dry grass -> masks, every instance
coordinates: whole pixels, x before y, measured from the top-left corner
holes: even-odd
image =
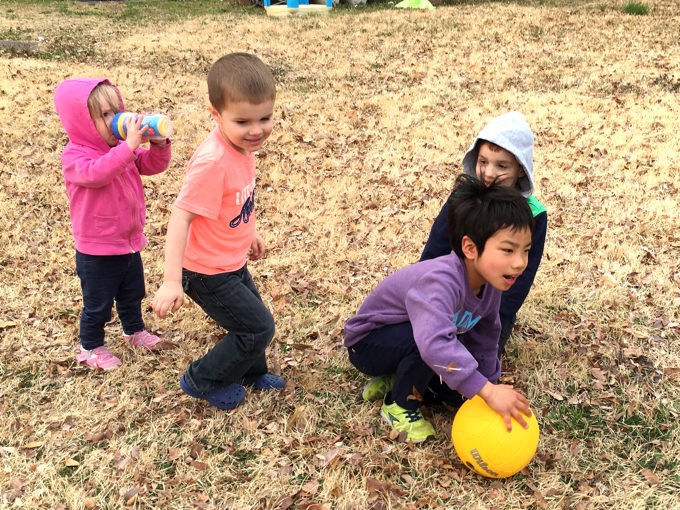
[[[214,13],[150,25],[117,15],[133,4],[3,3],[0,7],[0,40],[44,38],[36,55],[0,49],[0,261],[3,303],[0,313],[0,506],[7,508],[215,508],[678,508],[680,439],[678,435],[680,274],[677,167],[679,150],[680,26],[675,0],[651,0],[649,16],[623,15],[618,0],[538,6],[489,3],[443,6],[434,11],[341,10],[325,18],[269,19],[254,11]],[[280,395],[250,395],[239,409],[226,414],[182,395],[176,381],[189,362],[208,349],[220,333],[196,305],[184,308],[169,321],[156,320],[145,301],[147,326],[178,346],[149,356],[125,348],[117,320],[107,328],[107,344],[122,357],[125,367],[110,373],[92,372],[73,362],[81,301],[59,158],[66,139],[51,102],[54,88],[63,78],[106,75],[119,86],[130,110],[168,112],[176,126],[173,161],[166,173],[146,179],[149,245],[143,252],[150,295],[160,282],[165,225],[188,158],[212,125],[206,109],[205,73],[213,60],[230,51],[255,51],[273,68],[280,83],[275,132],[259,157],[258,225],[268,243],[268,255],[251,268],[257,283],[278,321],[270,359],[290,384]],[[512,108],[523,112],[534,129],[537,195],[549,209],[549,230],[545,256],[532,292],[519,317],[503,376],[526,390],[543,429],[538,455],[523,473],[505,481],[487,481],[465,470],[447,439],[452,416],[437,408],[431,417],[441,436],[434,443],[413,447],[391,440],[374,406],[354,402],[365,379],[350,366],[341,345],[343,324],[381,278],[418,258],[431,223],[451,185],[466,147],[488,119]]]

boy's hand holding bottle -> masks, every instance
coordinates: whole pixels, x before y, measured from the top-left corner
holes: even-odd
[[[519,392],[510,385],[498,384],[494,384],[487,382],[478,393],[492,409],[499,413],[504,420],[508,431],[511,431],[511,417],[515,419],[523,428],[528,429],[528,425],[523,415],[530,417],[531,413],[528,400]]]

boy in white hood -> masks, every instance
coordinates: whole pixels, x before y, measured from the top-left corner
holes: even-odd
[[[500,308],[501,332],[499,342],[499,358],[503,352],[514,325],[517,313],[527,296],[533,283],[543,253],[547,228],[547,210],[533,195],[534,188],[533,169],[533,135],[530,127],[521,113],[513,111],[501,115],[491,120],[481,131],[465,155],[462,162],[466,174],[476,176],[488,186],[495,182],[502,185],[519,189],[526,198],[534,216],[534,227],[527,267],[514,285],[502,294]],[[445,255],[452,252],[448,233],[447,202],[445,202],[431,229],[428,240],[421,256],[421,261]]]

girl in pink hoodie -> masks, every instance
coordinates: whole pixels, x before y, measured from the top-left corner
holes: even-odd
[[[62,164],[70,207],[70,215],[76,250],[76,270],[81,282],[83,305],[80,324],[80,351],[75,358],[93,368],[110,369],[120,365],[121,361],[104,346],[104,326],[111,318],[111,311],[114,301],[122,324],[125,340],[133,346],[154,349],[161,340],[145,330],[141,312],[141,301],[145,294],[143,266],[139,252],[147,242],[143,232],[146,214],[143,185],[140,176],[160,173],[167,168],[171,155],[170,140],[152,140],[149,149],[141,148],[146,128],[141,128],[141,115],[136,121],[130,120],[127,125],[127,139],[121,142],[112,135],[111,122],[114,115],[125,108],[118,88],[105,79],[78,78],[64,81],[55,89],[54,104],[70,141],[62,152]]]

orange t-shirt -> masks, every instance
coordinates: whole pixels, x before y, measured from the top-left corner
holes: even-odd
[[[209,275],[235,271],[243,267],[255,232],[254,202],[255,194],[255,162],[253,154],[243,155],[231,146],[222,136],[219,128],[215,128],[194,153],[187,166],[183,184],[175,203],[177,207],[197,215],[190,225],[183,263],[183,267],[191,271]]]

